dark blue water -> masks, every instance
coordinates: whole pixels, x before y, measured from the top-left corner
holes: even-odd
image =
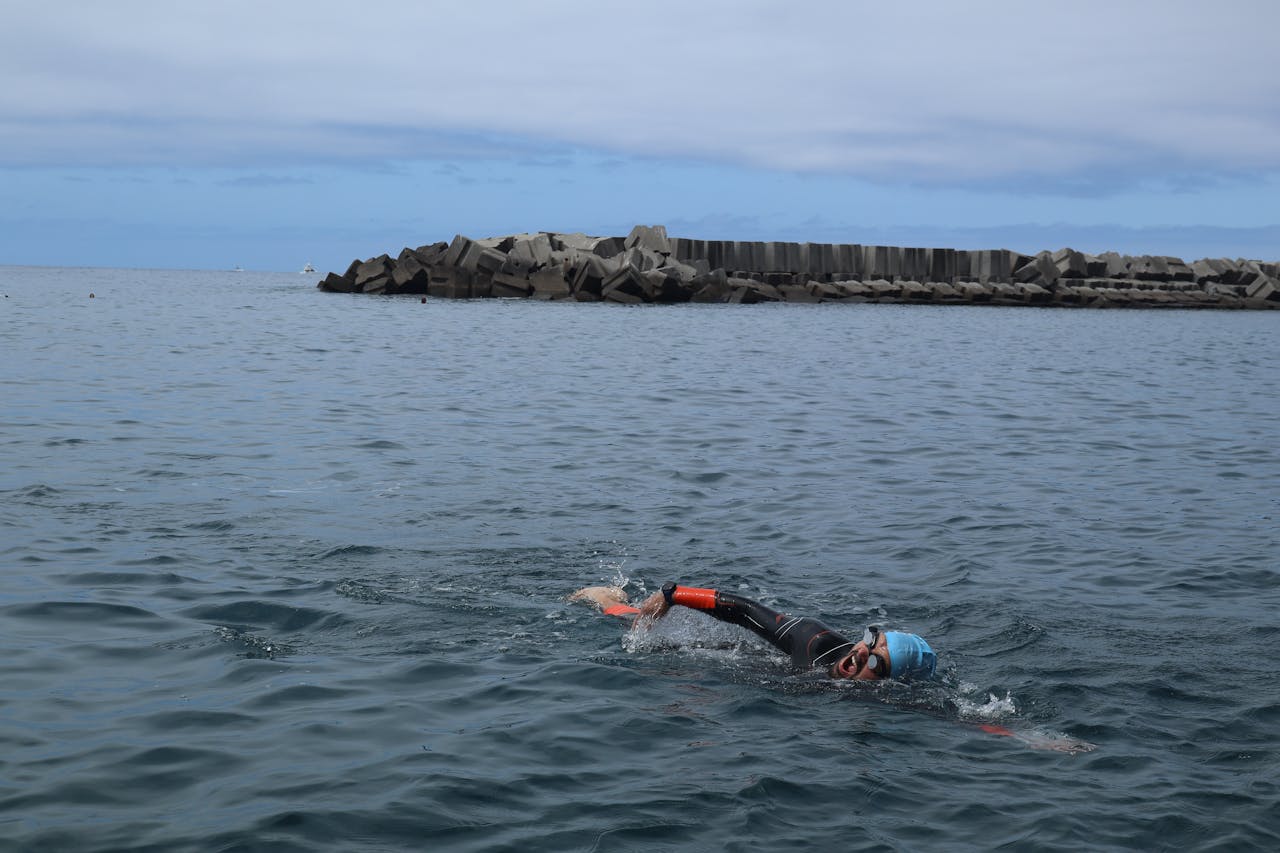
[[[1280,684],[1275,661],[1280,632],[1279,316],[1272,313],[1088,311],[905,306],[618,306],[486,301],[454,302],[324,295],[300,275],[0,268],[0,849],[242,850],[1275,849],[1280,843]],[[582,584],[623,583],[637,597],[670,579],[737,591],[855,632],[869,622],[923,633],[939,652],[943,681],[922,687],[847,685],[800,673],[743,633],[684,610],[645,636],[563,597]]]

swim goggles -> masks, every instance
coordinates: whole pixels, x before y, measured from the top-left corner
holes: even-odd
[[[888,660],[880,653],[874,650],[881,633],[877,626],[869,626],[864,632],[862,640],[868,649],[868,657],[866,665],[869,670],[879,677],[886,678],[890,676],[890,666]]]

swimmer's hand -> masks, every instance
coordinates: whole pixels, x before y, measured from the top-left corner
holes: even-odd
[[[666,614],[670,607],[663,594],[661,591],[652,594],[639,605],[639,613],[635,622],[635,627],[641,629],[647,629]]]
[[[567,597],[569,602],[589,602],[594,604],[602,611],[615,605],[628,603],[628,597],[624,590],[616,586],[596,586],[579,589]]]

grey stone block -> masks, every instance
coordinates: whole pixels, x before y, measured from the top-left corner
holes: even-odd
[[[492,275],[491,282],[491,295],[496,298],[527,297],[532,291],[532,286],[529,280],[525,276],[504,272],[499,272]]]
[[[948,283],[953,282],[956,276],[956,267],[957,253],[954,249],[936,248],[929,248],[926,254],[927,273],[926,278],[929,282]]]
[[[392,266],[389,256],[384,254],[360,264],[356,269],[353,279],[357,288],[361,288],[372,279],[384,277],[389,277]]]
[[[617,256],[618,263],[623,266],[629,266],[638,272],[646,272],[656,268],[665,263],[665,256],[652,250],[646,249],[639,246],[633,246]]]
[[[1052,259],[1059,272],[1060,277],[1082,279],[1088,277],[1089,271],[1088,261],[1084,253],[1068,248],[1064,248],[1053,254]]]
[[[1256,299],[1270,301],[1280,301],[1280,284],[1268,277],[1261,277],[1246,286],[1246,297]]]
[[[475,269],[487,273],[491,275],[500,270],[507,259],[507,255],[499,250],[492,248],[484,248],[475,256]]]
[[[394,288],[393,292],[405,294],[427,294],[429,285],[429,270],[418,262],[414,255],[397,262],[391,273],[391,278]]]
[[[450,244],[443,261],[445,265],[452,267],[463,267],[466,256],[473,251],[474,243],[471,239],[459,234],[454,237]]]
[[[630,248],[638,246],[662,253],[670,254],[672,250],[667,235],[666,226],[648,226],[636,225],[624,241],[624,248]]]
[[[605,278],[602,283],[601,292],[602,297],[607,300],[630,303],[648,301],[650,297],[649,283],[641,271],[629,264],[623,264],[618,270]]]
[[[431,269],[428,285],[428,295],[438,298],[458,299],[471,297],[472,274],[467,270],[457,267],[440,265]]]
[[[605,237],[599,239],[592,248],[592,252],[598,256],[605,258],[611,258],[622,253],[627,248],[625,245],[625,239],[620,237]]]
[[[594,255],[590,255],[577,267],[573,280],[573,290],[575,297],[581,301],[592,301],[581,297],[587,296],[599,298],[601,296],[604,279],[619,269],[620,265],[615,261],[604,259]]]
[[[345,276],[340,276],[330,272],[318,285],[318,287],[329,292],[346,293],[355,293],[356,289],[354,280]]]
[[[529,282],[532,289],[532,296],[536,299],[557,300],[570,298],[572,294],[572,288],[566,277],[566,270],[557,264],[536,270],[530,277]]]

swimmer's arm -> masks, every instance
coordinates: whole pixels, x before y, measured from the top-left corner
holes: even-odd
[[[634,616],[642,611],[628,604],[628,597],[622,589],[615,586],[598,586],[578,589],[567,598],[571,602],[583,601],[595,605],[599,611],[605,614],[625,617]]]
[[[1063,752],[1071,755],[1089,752],[1095,749],[1096,745],[1083,740],[1063,735],[1052,735],[1028,731],[1017,731],[1004,726],[989,724],[981,724],[977,727],[986,733],[1004,737],[1010,737],[1034,749]]]

